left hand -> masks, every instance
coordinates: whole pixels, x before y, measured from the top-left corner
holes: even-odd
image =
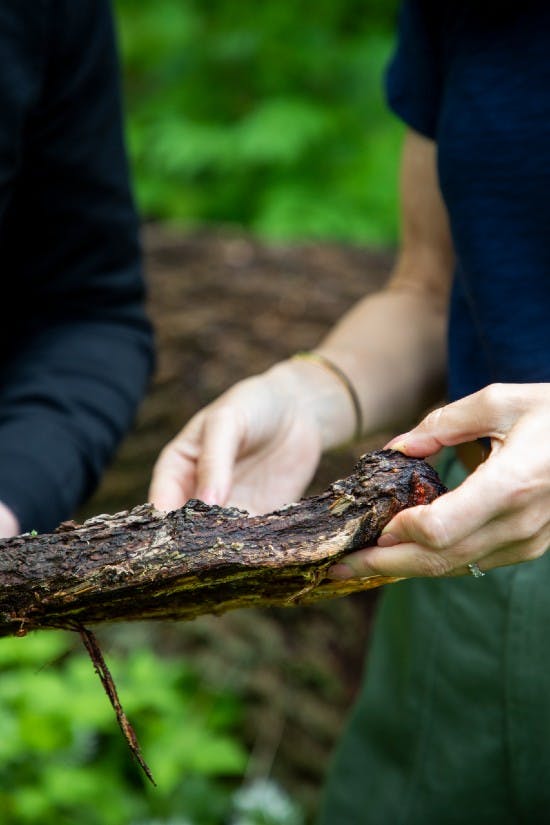
[[[432,456],[444,446],[454,446],[483,436],[491,439],[491,455],[457,488],[429,504],[406,509],[395,516],[385,528],[376,546],[351,554],[330,570],[330,577],[341,579],[379,575],[395,577],[432,577],[465,574],[469,563],[477,562],[482,571],[539,558],[550,545],[550,383],[533,384],[493,384],[474,394],[431,412],[415,429],[392,440],[387,446],[414,457]]]

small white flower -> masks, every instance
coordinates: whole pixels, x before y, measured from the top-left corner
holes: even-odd
[[[297,806],[288,795],[276,782],[266,779],[256,779],[244,786],[236,792],[233,799],[236,816],[233,820],[232,825],[303,825],[303,817]]]

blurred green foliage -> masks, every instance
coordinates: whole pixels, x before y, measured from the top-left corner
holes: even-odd
[[[272,239],[333,238],[379,244],[393,243],[396,236],[396,167],[402,128],[383,104],[383,70],[391,52],[397,0],[303,0],[297,3],[281,0],[231,2],[227,0],[139,0],[116,0],[123,59],[128,119],[128,136],[141,214],[191,225],[236,224]]]
[[[227,690],[218,692],[198,682],[191,669],[178,659],[164,659],[143,648],[125,656],[108,656],[125,710],[135,725],[142,747],[159,787],[154,790],[141,776],[117,726],[115,716],[88,657],[81,650],[76,636],[59,632],[41,633],[20,639],[2,639],[0,646],[0,808],[2,825],[144,825],[153,821],[198,825],[219,825],[227,820],[232,795],[244,771],[247,756],[238,736],[241,705]]]

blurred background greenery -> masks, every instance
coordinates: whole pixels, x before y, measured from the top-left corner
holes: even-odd
[[[182,825],[216,825],[232,810],[231,788],[246,766],[246,754],[236,735],[241,709],[237,700],[228,692],[197,684],[197,677],[181,658],[162,656],[141,645],[127,654],[109,655],[110,666],[130,718],[138,718],[139,739],[154,767],[160,791],[143,782],[116,724],[116,720],[89,659],[82,653],[77,636],[58,632],[36,634],[23,639],[3,639],[0,648],[0,821],[5,825],[113,825],[167,823]]]
[[[195,0],[117,0],[128,115],[128,134],[139,204],[144,217],[177,221],[185,225],[236,224],[269,239],[328,238],[373,244],[391,244],[396,238],[396,161],[402,130],[397,120],[384,108],[382,84],[383,71],[391,50],[397,0],[271,0],[267,2],[215,0],[205,4]]]
[[[383,69],[391,50],[397,0],[268,0],[264,2],[217,0],[116,0],[124,73],[128,136],[140,209],[145,219],[168,221],[188,228],[223,225],[246,230],[268,239],[338,239],[364,244],[392,245],[396,237],[396,163],[402,129],[384,107],[382,88]],[[292,800],[279,784],[248,777],[249,756],[241,727],[245,699],[226,685],[202,681],[191,658],[157,645],[158,637],[135,638],[133,629],[122,628],[106,651],[127,712],[136,725],[144,751],[160,785],[156,791],[144,785],[129,755],[97,677],[75,638],[58,632],[0,642],[0,823],[8,825],[299,825],[309,820],[302,800]]]

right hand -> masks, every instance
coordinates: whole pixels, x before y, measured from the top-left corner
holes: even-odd
[[[323,446],[322,432],[315,413],[315,405],[304,400],[304,385],[300,379],[304,366],[286,362],[260,375],[241,381],[208,406],[198,412],[161,453],[154,468],[149,498],[158,509],[165,511],[181,507],[189,498],[198,498],[209,504],[237,506],[253,514],[269,512],[300,497],[315,472]],[[321,373],[315,380],[327,380]]]

